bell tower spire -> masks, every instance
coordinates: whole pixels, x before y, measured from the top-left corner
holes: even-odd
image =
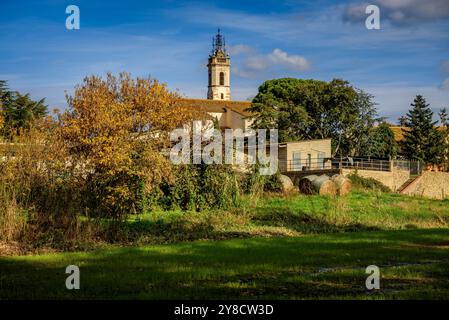
[[[212,50],[208,60],[208,94],[207,98],[213,100],[231,100],[230,87],[230,59],[229,55],[226,51],[225,38],[221,34],[219,28],[218,31],[212,42]]]

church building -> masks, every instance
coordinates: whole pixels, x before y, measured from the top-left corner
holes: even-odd
[[[207,99],[181,99],[181,104],[187,107],[206,112],[211,118],[216,120],[221,129],[241,129],[244,131],[251,128],[252,120],[250,119],[251,113],[245,110],[251,106],[251,102],[245,101],[235,101],[231,100],[231,58],[226,49],[225,40],[218,28],[218,32],[213,39],[212,46],[212,50],[208,58],[208,82]],[[331,139],[316,140],[278,143],[279,160],[279,164],[281,172],[292,171],[301,171],[307,169],[323,169],[327,166],[324,159],[331,157]]]
[[[207,99],[182,99],[181,103],[189,107],[206,112],[213,118],[217,120],[222,129],[240,129],[244,130],[249,128],[251,124],[251,120],[246,118],[251,114],[245,110],[251,106],[251,102],[243,101],[231,101],[231,66],[230,57],[226,50],[225,40],[219,31],[213,39],[211,52],[208,59],[208,82]]]

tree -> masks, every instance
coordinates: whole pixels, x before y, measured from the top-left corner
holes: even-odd
[[[29,129],[33,121],[37,119],[42,118],[47,114],[47,107],[45,104],[45,99],[43,99],[36,101],[31,100],[29,94],[22,95],[18,92],[15,92],[11,101],[4,106],[4,112],[5,122],[6,126],[10,129]]]
[[[390,129],[390,125],[386,122],[382,122],[378,127],[373,128],[370,137],[368,144],[367,142],[366,152],[364,155],[377,158],[392,158],[396,156],[398,152],[398,145],[395,139],[393,131]]]
[[[92,215],[104,215],[115,218],[120,218],[130,213],[138,213],[142,211],[142,198],[145,193],[151,193],[153,186],[165,179],[170,179],[170,162],[160,151],[169,146],[169,137],[170,131],[190,122],[194,116],[190,109],[179,105],[179,96],[167,90],[166,86],[153,79],[132,79],[129,74],[123,73],[116,77],[109,73],[105,79],[94,76],[85,78],[82,84],[76,87],[74,97],[67,97],[69,108],[60,118],[61,134],[72,158],[71,163],[83,169],[79,176],[86,186],[86,206]]]
[[[0,100],[2,104],[6,104],[10,98],[11,94],[11,92],[8,88],[7,83],[5,80],[0,80]]]
[[[7,86],[7,84],[5,80],[0,80],[0,130],[3,130],[5,118],[4,120],[4,107],[8,100],[9,100],[9,96],[10,92]]]
[[[442,160],[444,162],[445,170],[448,170],[449,166],[449,116],[446,108],[442,108],[439,113],[440,120],[441,126],[441,132],[443,145]]]
[[[248,111],[254,112],[253,123],[253,128],[278,128],[280,141],[291,141],[305,139],[315,139],[332,138],[333,154],[345,155],[354,155],[359,154],[366,141],[369,132],[375,123],[376,111],[371,95],[352,87],[347,81],[335,79],[328,83],[323,81],[288,78],[267,81],[259,87],[259,91]]]
[[[435,126],[437,122],[433,120],[433,113],[423,96],[417,95],[412,104],[411,103],[412,108],[406,115],[407,120],[406,123],[407,130],[403,130],[404,138],[402,145],[402,150],[405,156],[410,159],[423,161],[429,164],[437,164],[441,161],[442,151],[442,138],[441,133],[437,130]]]
[[[22,94],[18,92],[12,92],[7,87],[6,81],[2,80],[1,79],[0,84],[1,117],[3,121],[3,131],[4,135],[8,136],[12,130],[29,129],[35,120],[43,118],[47,113],[47,107],[45,104],[45,98],[38,101],[32,100],[29,94]]]
[[[405,127],[407,122],[407,118],[404,116],[402,116],[398,118],[398,122],[399,126],[404,127]]]

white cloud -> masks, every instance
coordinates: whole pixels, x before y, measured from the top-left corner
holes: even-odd
[[[446,78],[440,86],[440,89],[444,90],[448,90],[449,92],[449,78],[447,78],[447,80]]]
[[[449,73],[449,60],[445,60],[447,61],[443,61],[441,65],[441,70],[445,73]]]
[[[231,69],[232,74],[239,77],[244,78],[252,78],[255,76],[255,72],[244,69],[243,70],[241,69],[237,66],[233,66]]]
[[[254,71],[261,71],[266,69],[270,66],[270,62],[269,55],[260,55],[256,56],[252,56],[247,59],[244,64],[246,68],[247,68]]]
[[[289,55],[285,52],[279,49],[275,49],[269,56],[269,59],[275,64],[279,64],[284,65],[296,70],[301,71],[305,71],[310,69],[310,65],[309,61],[305,58],[301,56],[297,55]]]
[[[302,56],[296,55],[290,55],[286,52],[280,49],[276,48],[270,53],[266,55],[257,55],[248,57],[244,64],[247,69],[254,71],[262,71],[274,66],[281,66],[298,71],[306,71],[310,69],[310,64],[308,60]]]
[[[254,52],[255,50],[251,47],[247,45],[242,44],[238,44],[233,46],[228,47],[228,51],[232,56],[236,56],[244,54],[250,54]]]
[[[385,19],[397,25],[410,24],[424,22],[432,22],[436,20],[444,19],[449,17],[449,0],[444,0],[374,0],[372,4],[376,4],[380,7],[381,19]],[[343,16],[343,20],[350,22],[359,22],[367,17],[365,10],[367,3],[361,4],[353,4],[346,6]]]

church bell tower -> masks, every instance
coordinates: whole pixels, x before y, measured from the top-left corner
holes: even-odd
[[[207,98],[211,100],[231,100],[230,87],[230,58],[226,51],[225,42],[224,37],[220,33],[220,28],[217,34],[213,39],[212,50],[208,60],[208,93]]]

